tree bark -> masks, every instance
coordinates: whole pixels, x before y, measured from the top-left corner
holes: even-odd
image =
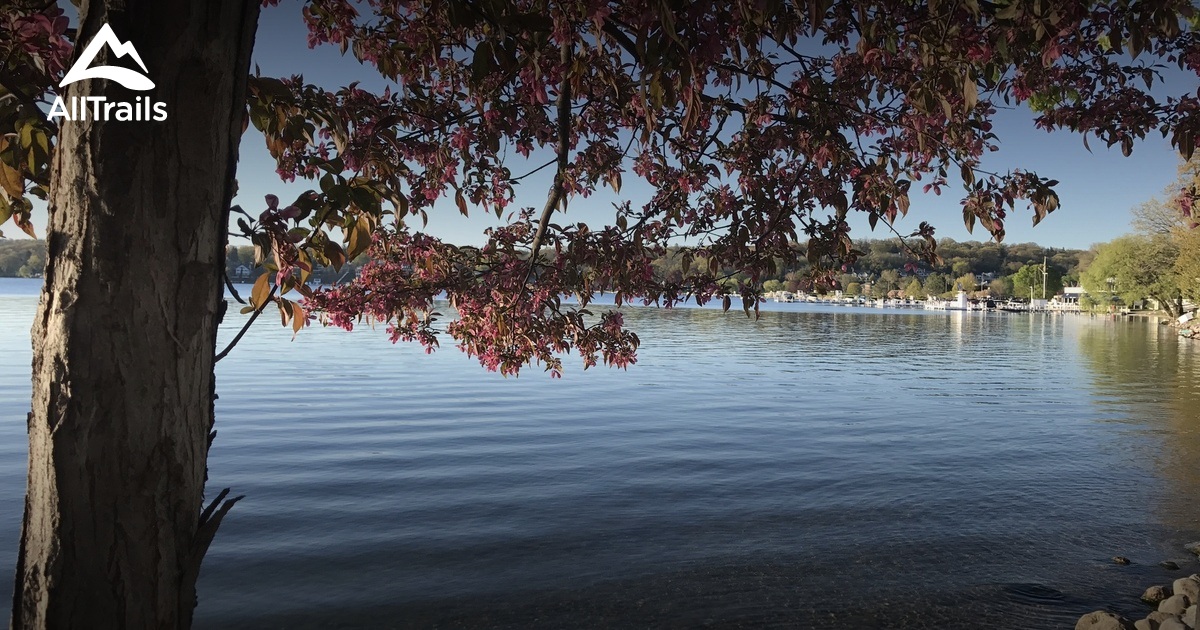
[[[79,51],[107,22],[121,41],[134,44],[155,86],[150,92],[134,92],[113,81],[94,79],[70,84],[66,97],[105,96],[110,101],[134,102],[141,95],[166,104],[167,121],[63,121],[52,172],[45,282],[33,331],[33,402],[29,422],[29,473],[12,617],[13,628],[183,628],[191,625],[199,563],[223,511],[201,512],[213,408],[215,331],[224,309],[221,278],[229,208],[243,117],[246,80],[259,10],[259,0],[85,0],[80,7]],[[108,49],[94,62],[135,67]]]

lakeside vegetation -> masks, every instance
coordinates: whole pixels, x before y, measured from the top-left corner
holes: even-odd
[[[858,240],[855,245],[861,253],[855,264],[837,277],[837,287],[846,294],[873,297],[952,297],[960,287],[974,298],[1016,299],[1057,295],[1067,286],[1082,286],[1086,292],[1080,303],[1086,310],[1105,310],[1115,306],[1151,306],[1178,317],[1188,301],[1200,301],[1200,232],[1196,231],[1190,207],[1182,207],[1178,191],[1200,186],[1200,157],[1180,165],[1178,179],[1166,188],[1162,198],[1152,199],[1132,209],[1134,232],[1085,249],[1047,247],[1036,243],[1004,243],[942,239],[936,241],[941,263],[913,265],[912,251],[921,245],[896,238]],[[0,277],[41,277],[45,259],[45,242],[31,239],[0,239]],[[234,283],[252,283],[267,270],[254,264],[254,246],[228,246],[224,273]],[[812,285],[803,255],[799,266],[778,265],[775,276],[762,281],[762,291],[825,291]],[[325,286],[353,279],[368,257],[362,253],[339,269],[317,265],[311,277]],[[672,248],[653,262],[659,279],[682,279],[686,274],[680,250]],[[722,267],[721,273],[730,289],[750,284],[749,275]],[[804,246],[792,244],[801,253]]]
[[[1053,295],[1065,285],[1077,285],[1082,272],[1095,256],[1095,251],[1044,246],[1034,243],[1009,244],[992,242],[962,241],[946,238],[938,240],[938,250],[943,262],[935,266],[923,264],[913,268],[911,255],[905,248],[913,245],[894,238],[861,240],[855,246],[862,252],[856,264],[838,276],[836,287],[849,294],[876,297],[917,297],[953,295],[959,285],[970,294],[985,294],[999,298],[1028,296],[1030,287],[1036,287],[1036,296],[1041,297],[1044,263],[1048,272],[1047,294]],[[809,282],[807,264],[795,267],[781,267],[775,276],[763,282],[763,291],[822,291]],[[669,255],[656,261],[656,267],[662,275],[682,274],[681,261]],[[732,274],[726,282],[732,285],[750,280],[743,274]]]
[[[1085,310],[1106,310],[1118,305],[1157,308],[1176,318],[1184,312],[1186,302],[1200,302],[1200,233],[1196,229],[1191,207],[1182,207],[1178,192],[1200,185],[1200,157],[1181,164],[1177,181],[1168,186],[1162,198],[1152,199],[1132,209],[1134,232],[1087,249],[1055,248],[1032,243],[1013,244],[942,239],[936,242],[941,264],[913,266],[911,252],[918,245],[897,239],[862,239],[855,244],[860,253],[856,263],[837,277],[837,287],[846,294],[874,297],[952,297],[960,287],[972,297],[1001,299],[1055,296],[1067,286],[1082,286],[1086,292],[1080,303]],[[0,277],[41,277],[45,259],[45,241],[27,239],[0,239]],[[267,270],[254,264],[254,246],[231,246],[226,249],[225,273],[232,282],[252,283]],[[762,291],[820,291],[809,282],[809,270],[802,255],[800,266],[779,265],[776,275],[762,282]],[[368,258],[362,253],[339,269],[317,265],[311,277],[326,285],[352,280]],[[674,247],[654,261],[655,275],[664,280],[681,279],[686,275],[684,259]],[[720,270],[731,290],[751,282],[748,275],[729,268]]]
[[[1200,235],[1180,233],[1179,239],[1195,245],[1184,248],[1163,248],[1161,237],[1125,237],[1087,249],[1058,248],[1032,243],[1013,244],[940,239],[937,246],[944,264],[905,269],[912,259],[899,239],[867,239],[856,243],[862,252],[856,265],[838,277],[838,285],[844,293],[874,297],[901,297],[952,296],[960,286],[974,297],[1017,298],[1042,295],[1042,267],[1045,260],[1048,296],[1059,293],[1064,286],[1087,285],[1089,268],[1093,276],[1113,273],[1120,281],[1119,297],[1130,303],[1162,293],[1159,279],[1138,283],[1137,278],[1159,277],[1142,268],[1144,264],[1127,264],[1130,259],[1147,256],[1162,256],[1186,250],[1191,256],[1183,259],[1200,268]],[[0,277],[36,278],[42,275],[45,257],[45,241],[29,239],[0,239]],[[225,272],[233,283],[253,283],[266,269],[254,266],[254,247],[234,245],[227,250]],[[763,291],[801,291],[812,288],[806,265],[780,268],[777,275],[762,282]],[[328,285],[353,279],[367,258],[361,255],[338,270],[317,265],[312,274],[315,281]],[[654,262],[656,273],[661,279],[684,275],[681,258],[674,249]],[[749,282],[748,276],[723,269],[730,287]],[[1098,260],[1102,263],[1103,273],[1092,262]]]
[[[937,245],[945,264],[935,267],[925,267],[914,273],[904,271],[905,265],[912,260],[899,239],[862,240],[857,246],[864,252],[857,265],[841,277],[842,287],[855,284],[883,294],[896,290],[913,291],[916,286],[927,287],[934,295],[953,290],[956,281],[1009,295],[1013,293],[1009,278],[1017,278],[1017,289],[1028,286],[1026,267],[1037,266],[1036,282],[1039,292],[1041,285],[1040,266],[1045,258],[1051,271],[1051,290],[1065,282],[1077,284],[1081,271],[1095,255],[1094,251],[1048,247],[1033,243],[1007,244],[973,241],[960,242],[944,237]],[[45,253],[44,241],[0,239],[0,277],[36,277],[41,276]],[[254,266],[254,248],[249,246],[229,247],[226,258],[226,273],[233,282],[253,282],[265,269]],[[764,282],[764,290],[796,290],[804,285],[806,266],[781,269],[777,276]],[[313,275],[326,285],[352,277],[367,258],[359,257],[338,271],[328,267],[317,267]],[[683,272],[679,257],[670,252],[656,261],[655,266],[661,277]],[[731,273],[730,282],[748,281],[748,277]]]
[[[1185,301],[1200,302],[1200,235],[1189,195],[1180,195],[1185,191],[1195,191],[1200,182],[1200,155],[1182,164],[1176,181],[1164,189],[1162,198],[1154,198],[1133,209],[1134,232],[1095,247],[1096,257],[1081,276],[1082,285],[1088,293],[1083,302],[1084,307],[1104,309],[1113,302],[1130,305],[1149,299],[1170,316],[1177,317],[1185,311]]]

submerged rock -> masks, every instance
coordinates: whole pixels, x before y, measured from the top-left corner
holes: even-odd
[[[1082,616],[1075,626],[1075,630],[1129,630],[1134,628],[1133,624],[1124,618],[1114,613],[1107,611],[1095,611]]]
[[[1180,569],[1179,565],[1172,561],[1164,561],[1159,563],[1159,566],[1168,570],[1174,571]]]
[[[1197,555],[1200,556],[1200,541],[1189,543],[1184,545],[1185,550]]]
[[[1120,565],[1128,565],[1132,563],[1128,558],[1121,556],[1114,556],[1112,559],[1113,562]]]
[[[1173,594],[1171,588],[1166,586],[1156,585],[1147,588],[1141,597],[1141,600],[1152,605],[1156,605],[1169,597]]]

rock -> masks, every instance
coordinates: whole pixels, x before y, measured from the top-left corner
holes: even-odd
[[[1165,620],[1159,625],[1158,630],[1188,630],[1187,626],[1177,617],[1172,617]]]
[[[1159,563],[1159,566],[1165,569],[1172,571],[1179,570],[1180,568],[1178,564],[1172,561],[1164,561]]]
[[[1128,558],[1121,556],[1116,556],[1112,558],[1113,562],[1119,565],[1128,565],[1132,562]]]
[[[1141,600],[1149,604],[1155,605],[1171,596],[1173,594],[1170,587],[1157,585],[1149,587],[1142,595]]]
[[[1200,556],[1200,541],[1183,545],[1184,549],[1196,555]]]
[[[1134,623],[1135,630],[1160,630],[1162,623],[1168,619],[1177,619],[1176,617],[1155,611],[1149,615],[1144,619],[1139,620]]]
[[[1124,618],[1114,613],[1107,611],[1095,611],[1082,616],[1075,626],[1075,630],[1128,630],[1134,628],[1133,624]]]
[[[1167,613],[1176,616],[1181,615],[1191,603],[1189,599],[1186,595],[1179,594],[1175,594],[1159,603],[1158,611]]]
[[[1185,595],[1189,598],[1190,602],[1200,602],[1200,580],[1195,576],[1176,579],[1173,584],[1172,591],[1175,594],[1180,594]]]
[[[1194,604],[1185,610],[1182,620],[1189,628],[1195,629],[1200,627],[1200,606]]]

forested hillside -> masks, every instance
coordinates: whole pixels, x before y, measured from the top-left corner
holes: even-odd
[[[976,276],[1010,276],[1026,265],[1041,265],[1045,257],[1050,269],[1056,271],[1067,283],[1077,283],[1081,270],[1095,256],[1093,251],[1045,247],[1034,243],[1002,244],[975,241],[959,242],[946,238],[939,241],[938,251],[945,263],[932,268],[925,264],[918,266],[922,276],[932,272],[953,280],[972,273]],[[913,267],[905,268],[913,260],[898,239],[858,241],[857,245],[863,253],[858,262],[846,275],[855,277],[844,281],[902,278],[914,274]],[[39,277],[43,271],[45,249],[43,241],[4,239],[0,241],[0,277]],[[236,282],[251,281],[263,271],[253,265],[253,247],[229,247],[226,263],[227,273]],[[366,260],[358,259],[340,272],[317,270],[321,282],[330,283],[353,276],[354,269]],[[781,268],[775,279],[786,285],[802,284],[805,268],[793,268]],[[660,273],[666,275],[681,270],[682,262],[675,256],[669,254],[655,263]]]
[[[43,240],[16,239],[0,239],[0,277],[38,277],[42,276],[45,260],[45,244]]]

